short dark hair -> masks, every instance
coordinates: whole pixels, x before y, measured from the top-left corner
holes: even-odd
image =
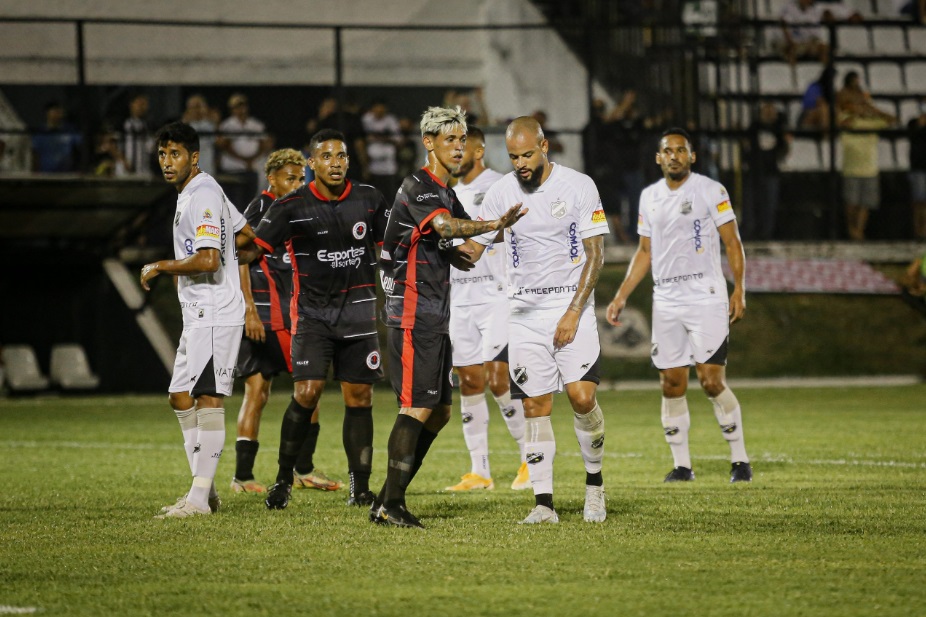
[[[310,139],[308,155],[311,157],[315,149],[321,144],[327,141],[338,140],[347,144],[346,139],[343,133],[334,129],[322,129],[314,134]]]
[[[184,146],[190,154],[200,151],[200,142],[198,133],[193,127],[185,123],[177,121],[163,126],[158,132],[156,136],[156,142],[157,146],[164,146],[169,142],[173,142]]]
[[[664,131],[661,135],[660,140],[670,135],[678,135],[683,137],[687,140],[689,144],[693,143],[692,139],[689,133],[684,129],[680,127],[670,127]]]
[[[479,140],[485,145],[485,136],[482,130],[478,127],[471,125],[467,125],[467,138],[472,137]]]

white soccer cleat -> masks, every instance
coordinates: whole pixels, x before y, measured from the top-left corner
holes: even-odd
[[[185,505],[188,494],[185,494],[177,499],[175,503],[163,507],[159,510],[160,514],[165,514],[174,509],[183,507]]]
[[[208,507],[202,509],[188,501],[184,500],[184,504],[182,506],[172,508],[166,512],[155,517],[156,519],[179,518],[186,518],[203,515],[212,515],[212,510]]]
[[[585,502],[583,514],[586,522],[600,523],[605,521],[607,516],[604,487],[587,485]]]
[[[559,519],[555,510],[545,506],[537,505],[524,520],[520,521],[519,524],[559,523]]]

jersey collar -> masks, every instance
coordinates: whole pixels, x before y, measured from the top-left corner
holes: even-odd
[[[277,198],[274,194],[266,190],[263,190],[261,194],[266,196],[272,200],[276,200]]]
[[[423,170],[436,182],[443,188],[447,188],[447,185],[436,176],[426,167],[422,167],[422,171]]]
[[[343,193],[335,199],[329,200],[318,191],[314,180],[309,183],[309,188],[315,197],[322,201],[329,202],[340,202],[347,198],[352,188],[352,184],[350,180],[346,180],[346,187]]]

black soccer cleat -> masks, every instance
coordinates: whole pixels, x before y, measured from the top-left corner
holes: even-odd
[[[278,482],[270,487],[265,503],[268,509],[275,510],[280,510],[285,509],[288,505],[293,485],[282,482]]]
[[[389,508],[383,507],[381,515],[385,524],[398,527],[413,528],[425,528],[416,517],[408,511],[404,505],[401,505]]]
[[[374,500],[369,509],[369,521],[375,524],[382,525],[386,524],[383,511],[383,506],[377,502],[374,496]]]
[[[695,475],[692,470],[692,469],[680,466],[676,467],[665,476],[664,482],[686,482],[695,480]]]
[[[372,506],[377,496],[371,491],[367,490],[354,495],[352,494],[348,499],[346,504],[350,506],[365,507]]]
[[[752,482],[753,475],[750,463],[746,462],[734,462],[732,465],[730,480],[731,483],[742,482]]]

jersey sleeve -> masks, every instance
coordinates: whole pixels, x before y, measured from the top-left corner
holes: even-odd
[[[191,218],[195,225],[195,237],[193,245],[194,251],[206,248],[213,248],[221,250],[221,218],[223,214],[223,202],[221,193],[209,190],[198,190],[191,196],[190,207],[192,216]]]
[[[226,201],[229,207],[233,231],[236,233],[240,232],[249,221],[240,213],[235,205],[226,199]]]
[[[705,197],[709,207],[710,214],[717,227],[736,219],[728,193],[721,183],[711,181],[706,187],[706,193]]]
[[[379,201],[373,214],[373,218],[371,224],[374,242],[379,245],[383,243],[387,224],[390,213],[390,208],[384,196],[377,190],[375,193]]]
[[[505,212],[502,209],[502,201],[503,197],[502,192],[499,187],[502,181],[498,181],[491,186],[484,195],[482,203],[482,220],[493,220],[498,218]],[[472,239],[480,244],[487,246],[493,244],[498,236],[498,231],[492,231],[481,235],[475,236]]]
[[[274,201],[267,209],[255,231],[255,243],[270,254],[283,242],[288,238],[289,222],[289,205],[297,201],[299,197],[291,197],[283,200]]]
[[[637,228],[637,234],[642,237],[651,237],[652,235],[651,227],[645,206],[649,198],[649,189],[645,189],[641,193],[639,201]]]
[[[608,222],[603,208],[598,190],[593,180],[587,176],[582,176],[582,181],[579,198],[579,210],[580,214],[579,225],[579,234],[582,239],[593,237],[599,235],[609,234]]]
[[[243,215],[247,222],[254,228],[258,226],[262,217],[264,209],[264,202],[265,196],[261,195],[250,203],[244,211]]]

